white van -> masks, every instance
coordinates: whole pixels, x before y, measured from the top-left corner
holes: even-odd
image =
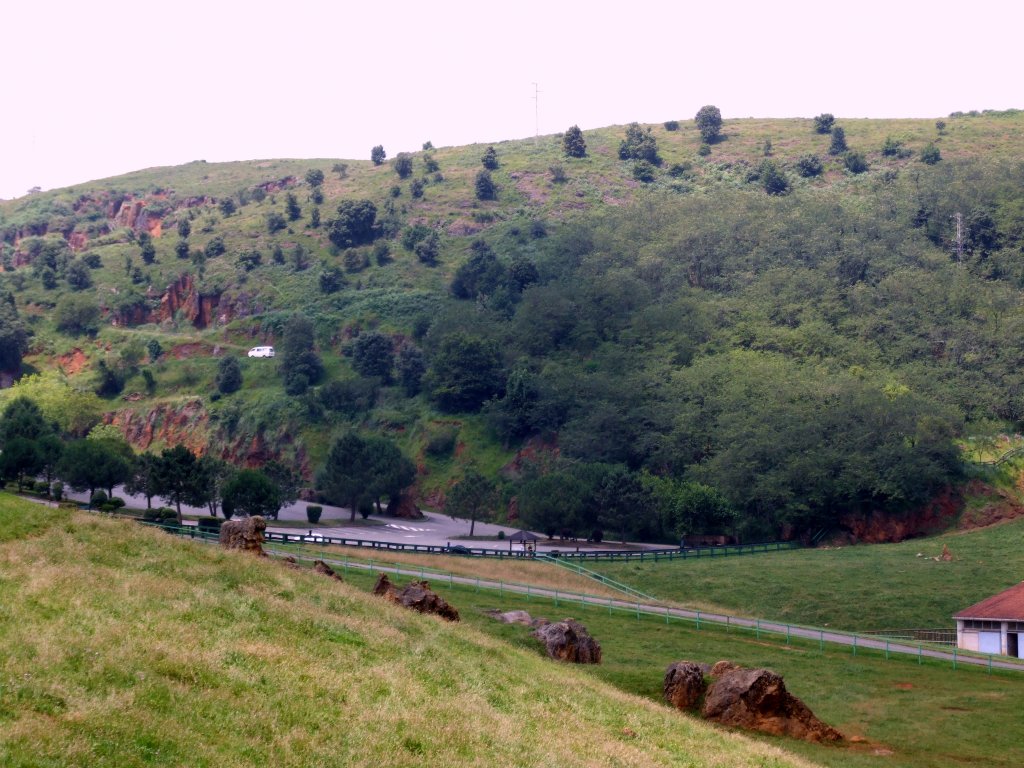
[[[273,346],[258,346],[250,349],[247,354],[251,358],[271,358],[275,356],[275,351]]]

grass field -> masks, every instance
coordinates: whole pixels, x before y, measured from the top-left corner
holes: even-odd
[[[810,764],[779,749],[705,726],[579,671],[560,666],[478,630],[473,619],[455,625],[404,611],[364,594],[362,590],[272,562],[176,539],[131,523],[41,507],[0,494],[0,762],[5,768],[179,766],[643,766],[660,765],[781,767]]]
[[[594,569],[654,596],[684,604],[793,623],[852,630],[953,627],[952,614],[1020,581],[1024,572],[1024,518],[991,527],[892,544],[795,550],[749,556],[668,561],[594,564]],[[935,561],[947,544],[954,558],[952,562]]]

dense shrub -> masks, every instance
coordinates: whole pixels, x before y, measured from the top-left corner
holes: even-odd
[[[656,170],[652,164],[644,160],[639,160],[633,165],[632,175],[635,180],[645,183],[649,183],[654,181],[656,177]]]
[[[581,130],[576,124],[567,129],[562,139],[563,149],[565,156],[573,158],[581,158],[586,156],[586,143]]]
[[[863,154],[853,151],[848,151],[844,157],[844,165],[851,173],[858,174],[865,172],[870,169],[867,161]]]
[[[393,171],[402,179],[408,178],[413,172],[413,161],[412,156],[407,153],[402,152],[395,157],[392,162]]]
[[[833,115],[829,113],[822,113],[814,118],[814,131],[820,134],[829,134],[832,130],[835,119]]]
[[[629,124],[626,128],[626,136],[620,143],[617,156],[622,160],[643,160],[653,165],[660,165],[661,160],[658,154],[657,143],[649,127],[645,129],[641,128],[639,124],[634,122]]]
[[[931,165],[938,163],[941,159],[941,154],[936,144],[930,143],[921,150],[920,157],[921,162]]]
[[[819,157],[814,154],[807,154],[798,159],[796,165],[796,169],[799,175],[805,178],[809,178],[821,175],[823,172],[823,165]]]
[[[375,145],[371,151],[371,160],[376,167],[382,164],[386,158],[386,153],[382,145]],[[341,178],[344,178],[343,174]]]
[[[318,524],[322,515],[323,509],[321,505],[307,505],[306,512],[307,519],[310,524]]]
[[[847,151],[848,147],[846,142],[844,129],[840,126],[834,126],[831,132],[831,142],[828,152],[832,155],[840,155]]]
[[[482,200],[492,200],[496,198],[497,189],[489,171],[485,169],[478,172],[476,176],[474,187],[477,199]]]
[[[499,163],[497,153],[493,146],[489,146],[484,152],[481,158],[481,162],[484,168],[488,170],[495,170],[499,167]]]
[[[229,394],[239,390],[241,388],[243,381],[242,371],[237,358],[232,355],[228,355],[221,359],[218,365],[218,371],[216,377],[216,385],[219,392],[223,394]]]
[[[679,120],[668,120],[670,121],[665,121],[663,125],[666,131],[674,132],[679,129]]]
[[[704,143],[710,143],[716,139],[720,132],[723,123],[720,109],[713,105],[705,105],[695,114],[695,122]]]

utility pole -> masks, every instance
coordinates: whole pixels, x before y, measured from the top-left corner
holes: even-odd
[[[958,264],[962,265],[963,260],[964,244],[963,217],[961,213],[957,212],[954,216],[956,226],[955,245],[956,256]]]
[[[535,102],[535,144],[539,142],[539,90],[538,83],[534,82],[533,83],[535,91],[533,98]]]

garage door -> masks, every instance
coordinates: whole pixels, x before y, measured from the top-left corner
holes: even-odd
[[[993,654],[997,654],[1001,653],[1001,634],[998,632],[981,632],[979,635],[979,651],[982,653]]]

